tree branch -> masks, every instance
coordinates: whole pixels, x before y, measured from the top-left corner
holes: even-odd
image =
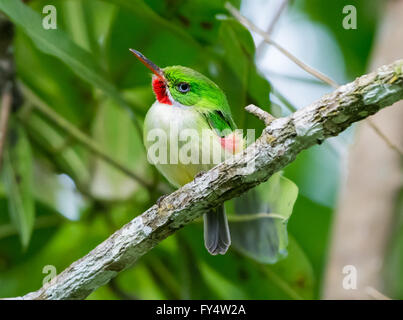
[[[382,67],[375,72],[358,78],[353,82],[340,87],[335,91],[309,106],[299,110],[287,117],[275,119],[265,129],[257,141],[241,153],[215,167],[166,197],[157,205],[153,206],[117,231],[88,254],[70,266],[61,273],[48,285],[18,299],[83,299],[99,287],[105,284],[122,271],[132,266],[134,262],[164,239],[203,214],[207,210],[243,193],[249,189],[267,180],[274,173],[280,170],[295,159],[299,152],[343,131],[353,123],[369,116],[403,98],[403,59]]]
[[[371,127],[382,139],[388,146],[390,148],[396,152],[401,158],[403,155],[403,150],[401,150],[399,146],[392,142],[378,126],[369,118],[366,120]]]
[[[255,32],[260,35],[263,39],[263,41],[271,45],[276,48],[284,55],[305,71],[311,74],[315,77],[335,88],[339,86],[336,82],[320,72],[309,66],[290,53],[290,52],[271,39],[271,37],[264,31],[259,28],[250,21],[245,17],[241,15],[239,11],[231,4],[228,1],[225,5],[226,9],[242,24],[251,31]]]
[[[246,105],[245,110],[248,112],[254,115],[259,119],[266,125],[264,126],[269,126],[274,119],[275,121],[275,118],[269,113],[263,110],[252,104],[247,106]]]
[[[274,29],[278,22],[283,12],[287,6],[289,1],[290,0],[282,0],[279,7],[278,7],[276,12],[272,20],[268,26],[266,31],[265,32],[269,37],[271,36],[274,30]],[[263,41],[257,46],[256,51],[256,57],[259,58],[262,54],[265,47],[265,42]]]

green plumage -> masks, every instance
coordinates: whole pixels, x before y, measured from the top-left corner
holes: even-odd
[[[204,116],[212,129],[219,132],[219,135],[223,137],[222,132],[228,133],[233,131],[236,127],[231,115],[230,108],[226,97],[222,90],[211,80],[198,72],[186,67],[180,66],[171,66],[163,69],[166,78],[168,82],[168,88],[173,99],[183,105],[188,106],[192,106],[195,110]],[[179,91],[177,85],[183,82],[190,84],[190,91],[185,94]]]

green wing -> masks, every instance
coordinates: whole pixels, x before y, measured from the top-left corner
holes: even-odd
[[[219,110],[207,110],[209,111],[203,112],[203,115],[211,128],[212,129],[221,137],[224,137],[236,129],[236,126],[230,114],[223,112]]]

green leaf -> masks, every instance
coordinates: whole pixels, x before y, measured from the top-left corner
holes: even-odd
[[[281,258],[286,256],[287,252],[286,248],[288,243],[287,230],[287,222],[292,213],[293,206],[297,198],[298,192],[297,186],[290,180],[282,176],[281,173],[275,173],[267,182],[260,185],[254,189],[234,200],[233,209],[235,215],[229,216],[231,234],[233,246],[246,255],[262,263],[275,263]]]
[[[314,272],[310,261],[295,239],[291,235],[289,236],[288,257],[273,265],[268,266],[266,265],[261,267],[261,269],[273,283],[277,285],[277,287],[289,295],[292,299],[313,299],[314,292],[314,288],[316,284]]]
[[[32,158],[30,145],[23,128],[18,126],[10,128],[8,136],[9,140],[4,155],[4,173],[6,189],[8,200],[8,207],[12,222],[18,230],[23,248],[27,248],[31,237],[35,215],[35,207],[33,195],[32,166]]]
[[[40,185],[42,188],[34,188],[34,196],[37,204],[41,203],[48,206],[64,217],[73,220],[77,220],[82,218],[82,214],[88,205],[88,199],[80,194],[75,184],[68,175],[54,172],[53,165],[45,161],[41,161],[39,159],[35,162],[34,175],[34,180],[36,185]],[[37,208],[36,212],[39,212]]]
[[[401,189],[397,197],[396,206],[394,226],[390,231],[389,249],[386,254],[383,270],[383,277],[386,291],[385,294],[394,299],[403,299],[403,272],[402,274],[403,266],[403,189]]]
[[[312,201],[300,193],[293,209],[293,215],[289,222],[287,229],[289,233],[293,236],[308,258],[311,264],[315,274],[315,278],[319,279],[323,279],[323,275],[326,265],[327,253],[329,249],[329,236],[331,232],[331,225],[333,212],[331,208],[325,207]],[[318,297],[321,291],[321,283],[317,282],[315,286],[315,296]]]
[[[125,111],[120,108],[110,100],[106,100],[100,106],[94,121],[93,134],[94,139],[105,152],[112,155],[123,164],[145,179],[151,179],[151,168],[148,163],[144,147],[140,136],[131,119],[127,115]],[[132,197],[134,192],[138,193],[142,186],[137,182],[109,164],[97,157],[94,159],[94,172],[91,183],[91,193],[97,198],[109,200],[124,200]]]
[[[163,18],[148,6],[144,1],[140,0],[129,1],[125,0],[102,0],[104,1],[116,4],[118,6],[125,9],[125,11],[129,11],[134,14],[141,14],[141,16],[153,24],[161,30],[166,30],[175,34],[181,37],[182,41],[187,41],[193,45],[197,45],[197,42],[182,28],[172,23],[168,20]]]
[[[215,17],[218,15],[227,13],[227,11],[224,7],[224,5],[228,0],[200,0],[168,2],[164,0],[149,0],[148,3],[151,9],[166,20],[177,26],[202,44],[214,43],[217,38],[219,26],[221,22]],[[240,7],[240,0],[230,0],[233,5],[238,8]]]
[[[341,165],[340,157],[334,149],[332,149],[328,142],[324,142],[321,146],[317,145],[303,151],[297,158],[297,159],[284,169],[284,174],[298,185],[302,194],[317,203],[328,207],[332,207],[335,205],[337,192],[339,185]]]
[[[178,251],[178,261],[180,262],[179,269],[180,278],[181,286],[181,299],[207,299],[211,298],[211,291],[203,279],[201,271],[201,267],[195,262],[198,258],[195,253],[187,242],[185,237],[179,232],[175,237],[177,241]]]
[[[259,128],[263,125],[252,116],[244,112],[243,108],[247,105],[251,103],[255,104],[264,109],[272,112],[269,96],[271,89],[270,83],[257,71],[254,58],[255,54],[255,46],[250,32],[235,19],[229,18],[221,21],[218,39],[214,49],[222,59],[222,63],[228,68],[233,75],[228,87],[224,86],[223,89],[227,92],[230,103],[234,111],[242,109],[242,112],[234,112],[235,116],[239,115],[237,121],[240,127],[245,128]],[[230,87],[241,86],[236,90]],[[222,70],[221,72],[228,73],[228,71]]]
[[[226,62],[232,69],[244,85],[247,86],[249,69],[254,62],[253,60],[254,52],[254,44],[251,36],[247,29],[246,29],[234,19],[228,19],[221,22],[219,37],[220,42],[219,43],[224,48],[225,52]]]
[[[10,254],[10,250],[2,245],[10,244],[13,239],[10,237],[8,242],[0,243],[0,257],[3,258],[3,253],[7,254],[5,263],[13,263],[4,270],[1,270],[1,265],[2,259],[0,259],[0,297],[8,297],[26,294],[28,292],[36,290],[42,286],[42,282],[46,274],[43,273],[44,266],[49,265],[55,266],[58,274],[62,271],[74,261],[82,257],[104,240],[110,235],[110,226],[106,225],[102,216],[98,216],[94,219],[90,221],[78,222],[68,222],[62,219],[52,210],[46,209],[46,212],[39,204],[37,208],[38,213],[43,212],[43,221],[46,225],[39,228],[33,233],[32,242],[27,251],[21,258],[16,257]],[[36,252],[32,252],[35,240]],[[52,216],[58,218],[58,223]],[[42,215],[38,214],[39,221]],[[27,259],[29,253],[31,256]]]
[[[201,57],[203,51],[199,44],[186,34],[192,41],[187,41],[181,36],[183,30],[178,33],[175,28],[167,27],[172,25],[154,13],[151,13],[152,17],[149,17],[147,12],[152,11],[149,7],[147,11],[140,9],[145,5],[137,6],[134,2],[123,1],[131,6],[126,11],[126,5],[119,9],[113,22],[105,41],[105,48],[107,60],[108,70],[114,82],[119,88],[126,89],[147,85],[149,94],[155,101],[150,84],[150,72],[131,55],[127,54],[127,49],[129,45],[139,50],[159,66],[164,67],[168,65],[181,65],[194,67],[196,62],[202,60]],[[127,32],[127,30],[132,30],[135,32]]]
[[[27,128],[32,137],[47,153],[51,155],[54,162],[58,166],[60,170],[71,176],[76,183],[81,186],[84,186],[88,184],[90,180],[90,175],[88,167],[88,153],[81,145],[75,145],[69,146],[65,135],[58,130],[37,114],[31,114],[26,121]]]
[[[274,265],[263,264],[251,259],[247,259],[236,251],[231,248],[224,256],[211,256],[204,247],[202,226],[201,225],[189,225],[178,233],[184,236],[184,241],[191,247],[194,254],[194,264],[197,264],[202,276],[198,281],[202,281],[209,288],[210,294],[209,299],[312,299],[314,294],[315,276],[312,270],[311,264],[304,252],[291,236],[289,240],[288,256]],[[200,294],[196,293],[190,299],[201,299]],[[175,254],[181,254],[180,250],[179,252]]]
[[[35,218],[34,229],[27,249],[22,251],[22,248],[18,230],[7,215],[0,215],[0,275],[7,273],[8,269],[14,270],[13,268],[25,262],[29,262],[30,259],[40,252],[43,248],[50,240],[59,226],[64,221],[59,214],[46,205],[36,200],[35,207]],[[9,205],[9,200],[0,195],[0,212],[6,212]],[[4,278],[0,278],[0,296],[3,296],[2,291],[4,284]]]
[[[357,0],[353,1],[347,0],[330,1],[312,0],[303,0],[299,1],[292,1],[292,5],[302,11],[315,23],[319,23],[327,28],[334,36],[344,56],[345,66],[345,70],[352,79],[364,73],[368,67],[368,60],[371,56],[371,48],[373,45],[378,25],[381,20],[383,11],[385,7],[385,1],[381,0],[372,0],[370,7],[367,0]],[[343,18],[347,15],[343,13],[343,7],[353,4],[357,10],[358,28],[357,30],[346,29],[342,27]],[[326,73],[326,70],[320,70]]]
[[[95,87],[100,89],[116,101],[123,106],[128,106],[125,102],[114,85],[109,82],[104,72],[91,54],[74,43],[65,32],[59,29],[51,30],[45,30],[42,26],[42,21],[41,16],[21,1],[0,0],[0,8],[16,25],[20,26],[33,41],[38,48],[45,53],[56,57],[66,64],[80,77],[91,84]]]

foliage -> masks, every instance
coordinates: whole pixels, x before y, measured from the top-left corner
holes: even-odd
[[[307,0],[303,1],[294,1],[295,7],[304,12],[315,21],[323,25],[331,31],[339,45],[345,58],[346,71],[351,79],[365,73],[374,38],[374,34],[378,26],[379,21],[384,8],[382,0],[372,0],[369,6],[368,1],[362,0],[353,1],[348,0],[328,1],[314,0]],[[344,17],[343,12],[343,8],[349,5],[354,5],[358,14],[358,29],[353,31],[341,27],[342,20]]]

